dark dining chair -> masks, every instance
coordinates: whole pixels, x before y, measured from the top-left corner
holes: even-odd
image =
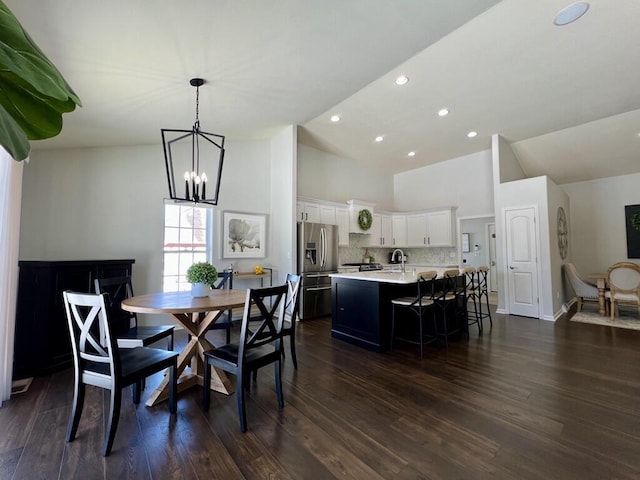
[[[214,324],[209,327],[209,330],[226,330],[226,344],[230,343],[231,333],[231,329],[233,325],[233,313],[232,309],[229,309],[218,318]],[[233,272],[230,270],[226,270],[218,273],[218,279],[210,288],[220,290],[225,289],[233,289]]]
[[[107,312],[106,294],[89,294],[64,291],[63,297],[73,353],[75,379],[74,386],[74,397],[66,437],[67,442],[73,441],[76,435],[84,403],[85,385],[92,385],[110,391],[110,406],[102,454],[108,457],[112,448],[120,416],[122,389],[133,384],[133,403],[139,404],[143,380],[150,375],[164,370],[169,369],[169,410],[174,415],[177,410],[177,378],[176,374],[178,353],[165,350],[146,347],[120,348],[112,332]],[[97,330],[102,333],[96,335]]]
[[[95,292],[99,294],[106,293],[106,305],[112,328],[112,333],[116,336],[119,348],[128,348],[142,346],[148,346],[160,340],[167,338],[167,350],[173,350],[174,340],[174,325],[144,326],[138,325],[136,314],[121,309],[121,301],[133,296],[131,276],[108,278],[98,278],[94,280]]]
[[[298,369],[295,340],[295,329],[298,316],[299,294],[301,287],[301,276],[293,274],[287,274],[286,283],[288,290],[285,307],[284,318],[282,328],[282,338],[289,337],[290,349],[294,369]],[[283,357],[284,359],[284,339],[281,344]]]
[[[285,307],[284,318],[282,326],[282,335],[283,339],[281,343],[281,350],[283,361],[285,358],[285,351],[284,338],[289,337],[290,348],[293,365],[295,370],[298,368],[295,341],[295,330],[298,317],[299,298],[299,294],[301,286],[301,276],[293,274],[287,274],[286,283],[288,290]],[[257,379],[257,369],[253,371],[253,378]],[[250,321],[254,321],[253,316]],[[259,316],[256,320],[260,320]]]
[[[236,376],[236,392],[241,432],[245,432],[247,428],[245,398],[245,392],[248,388],[251,372],[266,365],[274,364],[275,372],[275,386],[279,409],[284,407],[281,377],[281,353],[282,327],[288,290],[288,284],[255,289],[248,289],[245,304],[240,335],[238,343],[232,343],[204,352],[203,398],[202,407],[204,411],[208,411],[210,400],[210,388],[211,368],[215,367]]]

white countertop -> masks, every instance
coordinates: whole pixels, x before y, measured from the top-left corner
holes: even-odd
[[[425,267],[423,266],[414,273],[412,268],[407,269],[406,273],[402,273],[399,268],[396,270],[384,270],[346,273],[336,273],[328,275],[331,277],[349,279],[371,281],[384,283],[407,284],[415,283],[417,281],[416,274],[425,271],[429,271],[433,270],[438,272],[438,277],[442,277],[443,273],[452,268],[445,268],[440,266],[436,267]]]

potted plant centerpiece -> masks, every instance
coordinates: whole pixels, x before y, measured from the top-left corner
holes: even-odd
[[[218,274],[216,268],[211,264],[207,262],[200,262],[193,264],[187,269],[186,276],[187,281],[192,284],[191,294],[195,297],[205,297],[209,295],[211,287],[218,278]]]

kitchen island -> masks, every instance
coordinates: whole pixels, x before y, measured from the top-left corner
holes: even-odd
[[[348,342],[366,349],[380,352],[388,349],[390,345],[391,315],[391,300],[398,297],[415,295],[417,279],[415,272],[385,271],[375,271],[331,274],[332,292],[332,337]],[[433,270],[437,272],[440,279],[444,272],[451,268],[435,267],[421,267],[418,273]]]

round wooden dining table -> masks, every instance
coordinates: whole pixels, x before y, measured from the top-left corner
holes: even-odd
[[[186,330],[190,337],[189,341],[180,353],[178,359],[178,393],[194,386],[203,384],[203,352],[215,348],[205,337],[207,331],[225,311],[234,308],[244,307],[246,296],[246,290],[223,289],[225,290],[214,290],[206,297],[192,297],[190,292],[186,291],[176,292],[162,292],[136,296],[123,300],[121,304],[122,309],[130,312],[150,314],[166,314]],[[222,370],[214,369],[211,381],[210,388],[221,393],[230,394],[234,392],[233,384]],[[168,398],[168,375],[163,380],[145,403],[149,406],[153,406]],[[188,366],[190,371],[185,371]]]
[[[596,280],[599,298],[599,312],[600,316],[608,316],[609,313],[608,310],[605,297],[605,293],[607,289],[607,273],[592,273],[587,276],[591,279]]]

